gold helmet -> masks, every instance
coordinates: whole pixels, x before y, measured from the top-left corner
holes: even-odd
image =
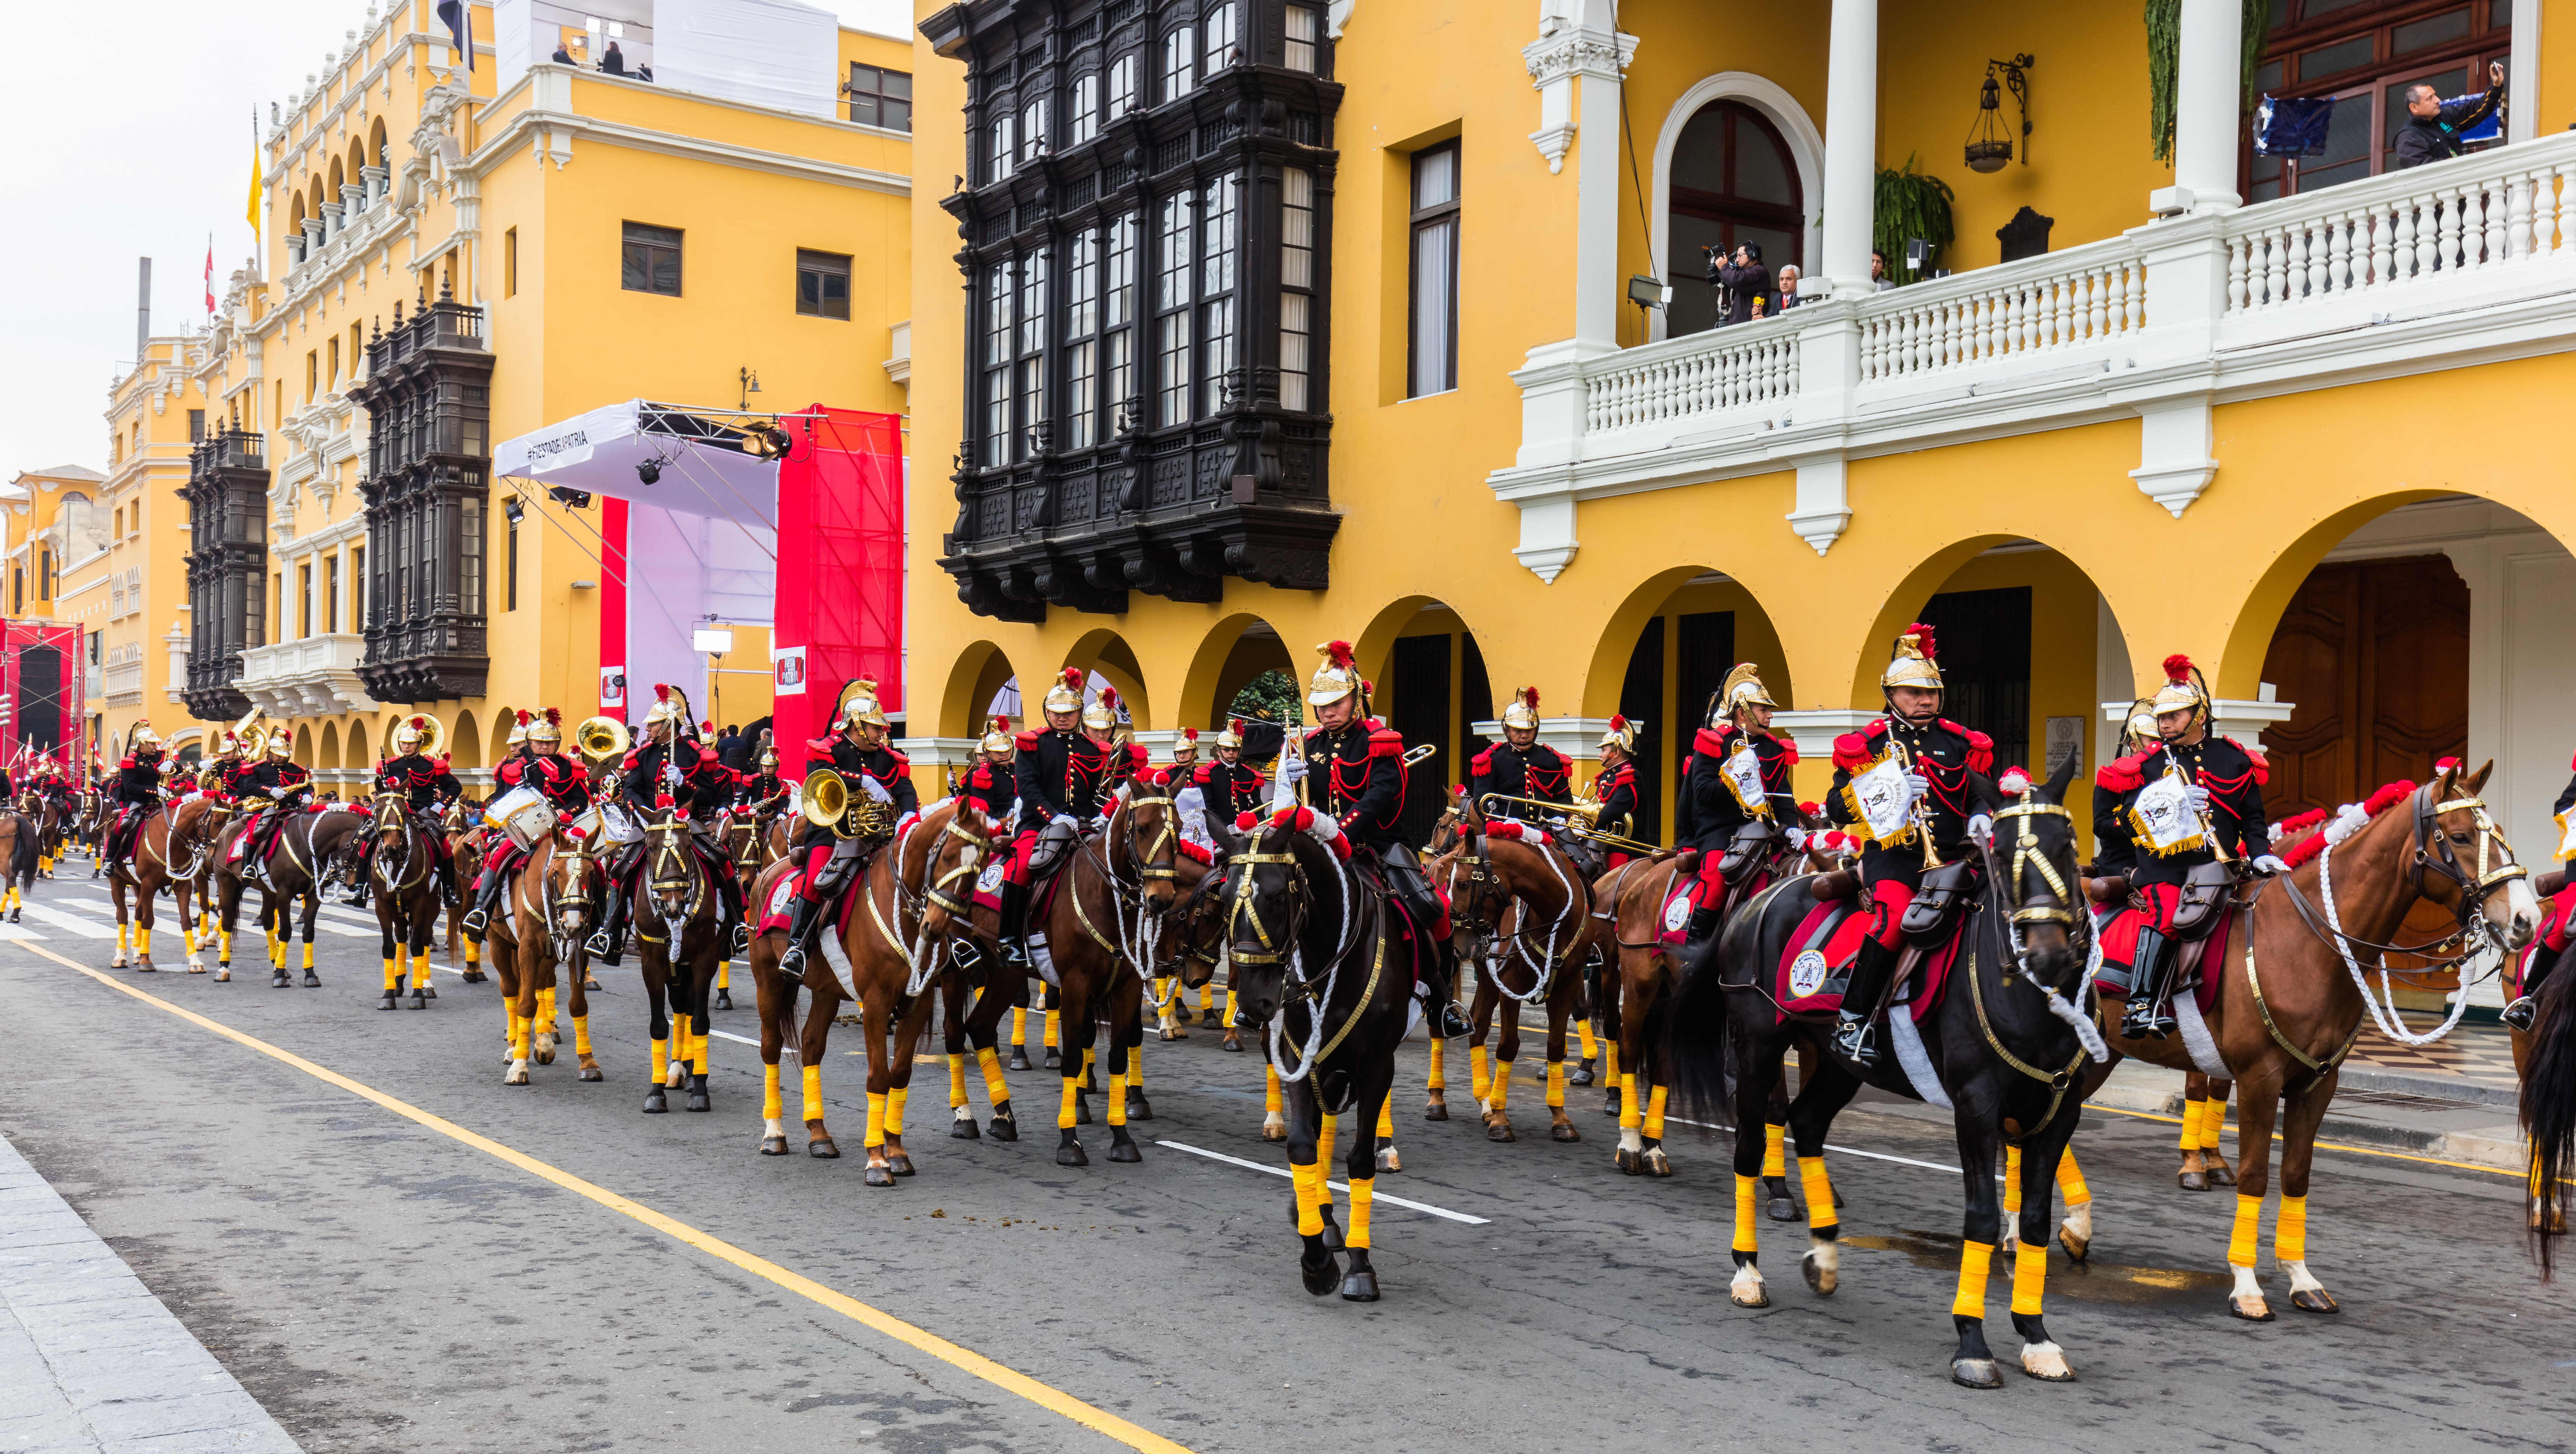
[[[1086,729],[1103,732],[1111,731],[1118,725],[1120,701],[1114,687],[1104,686],[1091,703],[1082,710],[1081,722]]]
[[[1604,749],[1615,747],[1625,754],[1633,754],[1636,739],[1642,728],[1642,724],[1633,722],[1621,715],[1615,714],[1609,719],[1608,728],[1600,739],[1599,746]]]
[[[1230,718],[1215,740],[1215,747],[1220,750],[1230,749],[1239,751],[1244,745],[1243,733],[1246,725],[1242,718]]]
[[[2150,700],[2148,709],[2155,717],[2176,712],[2206,713],[2210,701],[2200,682],[2199,674],[2187,655],[2177,653],[2167,657],[2162,664],[2166,679]]]
[[[1199,749],[1199,730],[1194,728],[1183,728],[1173,745],[1173,762],[1175,766],[1195,764]]]
[[[1079,712],[1083,709],[1087,675],[1081,668],[1069,666],[1064,668],[1050,684],[1043,700],[1043,711],[1050,713]]]
[[[293,739],[289,729],[281,725],[272,729],[267,738],[266,745],[266,754],[271,758],[283,761],[291,755],[293,744]]]
[[[219,758],[237,756],[241,750],[240,740],[230,728],[219,728],[214,734],[212,755]]]
[[[1508,730],[1524,730],[1535,731],[1539,726],[1537,689],[1532,686],[1523,688],[1516,692],[1501,715],[1501,725]]]
[[[1944,684],[1936,663],[1936,648],[1933,626],[1917,622],[1911,625],[1897,638],[1891,660],[1881,679],[1882,688],[1910,687],[1933,691],[1944,691]]]
[[[1015,738],[1008,717],[997,715],[991,718],[987,730],[978,742],[978,749],[990,759],[997,761],[1009,758],[1014,755],[1016,746]]]
[[[129,750],[159,749],[163,744],[160,739],[146,721],[138,719],[131,730],[128,737]]]
[[[2157,740],[2159,735],[2154,714],[2148,702],[2142,699],[2134,704],[2126,719],[2121,737],[2122,754],[2141,748]]]
[[[1731,718],[1738,709],[1747,706],[1777,707],[1758,675],[1758,666],[1746,661],[1735,666],[1726,677],[1721,688],[1718,715]]]
[[[1307,704],[1320,707],[1336,702],[1356,691],[1364,691],[1365,685],[1355,669],[1353,648],[1348,641],[1334,640],[1320,645],[1315,649],[1326,658],[1310,679]]]
[[[391,735],[391,743],[397,756],[409,754],[419,747],[430,724],[427,718],[420,716],[402,718]]]
[[[763,774],[774,775],[780,761],[775,745],[773,729],[763,728],[759,740],[758,766]]]
[[[890,725],[880,703],[876,681],[863,676],[854,679],[845,685],[840,696],[831,728],[837,733],[852,725],[862,724],[882,728]]]
[[[530,735],[529,729],[535,715],[524,709],[520,709],[515,712],[514,722],[505,742],[505,748],[515,749],[526,744]]]
[[[541,751],[550,752],[559,747],[562,741],[561,709],[549,707],[540,715],[521,713],[520,724],[525,727],[527,741]]]
[[[657,725],[668,724],[674,737],[694,735],[694,721],[691,706],[682,688],[664,683],[655,683],[656,702],[648,710],[642,725],[648,734]]]

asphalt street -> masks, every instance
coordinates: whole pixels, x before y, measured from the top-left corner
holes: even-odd
[[[1727,1145],[1676,1127],[1670,1179],[1620,1176],[1599,1088],[1568,1091],[1584,1141],[1551,1143],[1538,1084],[1515,1085],[1516,1143],[1488,1144],[1451,1056],[1453,1121],[1422,1122],[1423,1046],[1406,1046],[1396,1124],[1405,1171],[1379,1180],[1377,1305],[1310,1298],[1299,1285],[1286,1179],[1284,1153],[1260,1140],[1260,1057],[1221,1053],[1213,1030],[1148,1048],[1143,1164],[1109,1164],[1106,1126],[1086,1127],[1090,1167],[1054,1165],[1053,1072],[1013,1073],[1024,1140],[949,1140],[943,1063],[925,1059],[906,1120],[919,1174],[888,1191],[863,1187],[864,1061],[844,1029],[822,1074],[843,1159],[761,1158],[757,1048],[747,975],[711,1046],[713,1113],[641,1114],[649,1052],[635,972],[603,969],[590,1023],[606,1082],[581,1084],[569,1051],[524,1089],[504,1088],[498,994],[442,971],[430,1009],[378,1012],[374,931],[345,916],[320,944],[321,989],[269,989],[255,931],[241,942],[231,984],[189,973],[165,919],[161,973],[111,972],[105,897],[75,859],[0,953],[0,989],[22,1038],[0,1093],[0,1130],[306,1450],[1108,1450],[1127,1446],[1062,1411],[1085,1405],[1195,1451],[1773,1447],[2024,1450],[2563,1448],[2576,1421],[2569,1289],[2541,1283],[2523,1245],[2515,1178],[2394,1157],[2323,1152],[2310,1201],[2309,1262],[2344,1305],[2333,1318],[2293,1313],[2264,1252],[2278,1323],[2236,1322],[2223,1303],[2231,1196],[2175,1190],[2171,1122],[2091,1113],[2077,1141],[2096,1199],[2092,1261],[2051,1260],[2049,1324],[2079,1379],[2052,1387],[2018,1373],[2005,1262],[1990,1288],[1988,1335],[2008,1366],[2003,1390],[1974,1393],[1946,1378],[1961,1192],[1948,1128],[1886,1102],[1847,1115],[1828,1164],[1847,1201],[1841,1290],[1818,1298],[1797,1277],[1801,1225],[1762,1223],[1771,1308],[1731,1308]],[[556,1180],[46,958],[57,953],[563,1173]],[[921,1347],[940,1338],[1037,1382],[1052,1399]],[[892,1334],[798,1288],[801,1277],[926,1334]]]

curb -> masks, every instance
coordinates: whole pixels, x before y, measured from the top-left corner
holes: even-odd
[[[2528,1166],[2528,1153],[2517,1126],[2510,1122],[2469,1130],[2446,1131],[2410,1128],[2329,1113],[2319,1127],[2318,1140],[2458,1162],[2494,1170],[2521,1172]],[[2085,1104],[2106,1109],[2178,1118],[2184,1099],[2182,1092],[2143,1092],[2107,1084]],[[2383,1084],[2366,1088],[2431,1093],[2413,1090],[2427,1078],[2398,1076],[2386,1078],[2412,1083],[2404,1086]]]

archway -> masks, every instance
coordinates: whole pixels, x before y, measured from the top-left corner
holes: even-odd
[[[1363,677],[1375,684],[1370,709],[1404,737],[1409,747],[1435,746],[1433,758],[1406,773],[1405,829],[1419,841],[1426,837],[1445,800],[1446,785],[1466,781],[1469,762],[1491,739],[1477,732],[1477,724],[1493,721],[1499,696],[1474,633],[1460,613],[1442,601],[1414,594],[1382,606],[1354,641],[1354,659]],[[1320,661],[1312,652],[1291,653],[1290,677],[1302,687]]]
[[[491,718],[491,726],[484,739],[492,745],[490,750],[491,762],[496,765],[506,754],[506,748],[511,732],[516,728],[516,710],[506,707],[494,709]]]
[[[470,712],[460,711],[457,716],[448,753],[454,767],[479,768],[483,766],[480,729],[475,718]]]
[[[1693,738],[1726,674],[1739,662],[1755,662],[1772,697],[1784,706],[1796,701],[1790,669],[1771,615],[1747,587],[1726,574],[1692,564],[1661,571],[1636,587],[1611,616],[1593,650],[1579,715],[1601,719],[1621,715],[1640,726],[1635,753],[1641,808],[1636,836],[1660,842],[1673,820],[1674,798]]]
[[[1705,268],[1698,246],[1717,237],[1685,236],[1675,226],[1677,161],[1713,138],[1717,147],[1714,176],[1695,171],[1690,160],[1680,162],[1682,202],[1705,223],[1713,216],[1741,213],[1746,222],[1783,224],[1796,241],[1791,251],[1803,267],[1821,261],[1822,134],[1800,103],[1778,82],[1749,72],[1729,71],[1706,77],[1683,93],[1667,113],[1654,151],[1651,216],[1663,244],[1660,250],[1665,282],[1674,284],[1676,308],[1688,301],[1700,311],[1684,318],[1667,317],[1669,310],[1651,310],[1650,340],[1707,327],[1708,294],[1697,282]],[[1776,177],[1765,168],[1748,179],[1738,174],[1725,147],[1749,121],[1771,156],[1785,155],[1788,171]],[[1748,150],[1747,155],[1759,159],[1766,153]],[[1766,245],[1766,260],[1778,264]]]
[[[1005,684],[1017,679],[1013,664],[998,645],[986,639],[971,643],[957,655],[935,701],[933,719],[920,725],[929,727],[929,735],[957,738],[980,737],[986,724],[987,711]]]
[[[319,761],[315,764],[318,769],[336,771],[342,769],[339,734],[336,721],[325,721],[320,740]]]
[[[367,725],[363,719],[351,719],[344,758],[348,768],[364,772],[372,768],[373,760],[369,751],[369,739]]]
[[[1183,681],[1177,725],[1208,730],[1221,727],[1244,688],[1263,672],[1277,670],[1298,681],[1298,666],[1276,627],[1253,613],[1238,613],[1222,619],[1201,638]]]
[[[1107,628],[1098,628],[1084,634],[1066,654],[1064,665],[1080,667],[1100,675],[1115,687],[1135,728],[1150,728],[1155,722],[1142,670],[1132,647],[1120,634]]]
[[[314,735],[310,724],[296,730],[293,753],[293,760],[309,769],[316,767]]]

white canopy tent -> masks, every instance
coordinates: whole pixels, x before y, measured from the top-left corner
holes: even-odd
[[[578,35],[586,42],[574,57],[586,68],[596,67],[608,39],[617,38],[628,73],[651,66],[654,85],[825,118],[837,114],[839,16],[834,11],[788,0],[493,0],[493,19],[499,90],[507,91],[535,64],[547,62],[560,39]]]

